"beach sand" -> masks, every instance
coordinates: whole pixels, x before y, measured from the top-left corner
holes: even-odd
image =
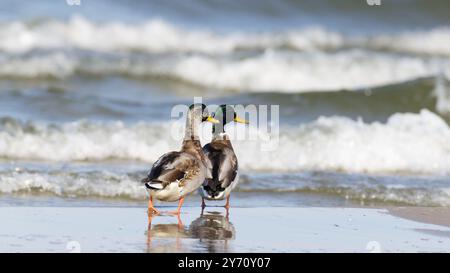
[[[319,208],[311,207],[293,208],[287,207],[243,208],[235,207],[230,209],[229,220],[225,214],[223,208],[208,207],[202,216],[199,207],[184,207],[178,223],[177,217],[165,215],[153,217],[150,230],[148,230],[146,208],[66,207],[1,207],[0,214],[2,225],[0,232],[0,252],[7,252],[450,252],[450,227],[443,222],[425,223],[448,217],[448,210],[429,208],[404,208],[382,209],[358,208]],[[433,211],[440,215],[432,218]],[[426,211],[427,219],[422,212]]]
[[[427,223],[441,225],[445,226],[450,227],[450,207],[392,207],[388,209],[391,214],[408,219]]]

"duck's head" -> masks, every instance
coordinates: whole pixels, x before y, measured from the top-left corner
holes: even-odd
[[[209,113],[205,104],[197,103],[193,104],[189,107],[188,115],[188,119],[193,120],[201,121],[202,122],[206,121],[214,123],[219,123],[219,120],[216,119],[212,117]]]
[[[213,115],[214,118],[224,125],[225,125],[231,122],[235,122],[247,124],[249,123],[248,121],[241,118],[237,116],[237,114],[232,106],[228,105],[220,105],[217,109]]]

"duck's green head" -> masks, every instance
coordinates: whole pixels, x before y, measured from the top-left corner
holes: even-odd
[[[249,122],[237,116],[237,114],[232,106],[223,104],[219,106],[213,115],[215,119],[219,121],[221,124],[226,125],[226,124],[234,121],[235,122],[241,123],[248,124]]]
[[[197,119],[202,121],[202,122],[206,121],[214,123],[219,123],[219,120],[216,119],[210,115],[208,110],[205,104],[197,103],[193,104],[189,107],[189,118],[192,119]]]

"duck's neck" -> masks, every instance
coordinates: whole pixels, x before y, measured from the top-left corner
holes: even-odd
[[[203,157],[203,153],[200,141],[199,140],[195,140],[187,139],[183,141],[182,146],[182,151],[185,152],[189,153],[200,159],[204,158]]]
[[[195,119],[190,114],[186,120],[186,124],[184,140],[199,140],[199,133],[201,124],[201,120]]]
[[[224,126],[225,128],[224,124],[220,123],[218,124],[213,124],[212,131],[212,137],[213,141],[218,140],[229,140],[228,136],[225,131]]]
[[[205,165],[207,165],[206,163],[206,159],[203,151],[202,148],[201,144],[199,140],[185,139],[182,144],[182,152],[188,153],[192,155],[199,160]]]
[[[201,121],[197,119],[191,118],[193,117],[189,115],[187,119],[186,118],[186,123],[185,136],[182,145],[182,151],[189,153],[193,155],[199,159],[204,160],[204,157],[199,137],[199,132],[201,127]]]

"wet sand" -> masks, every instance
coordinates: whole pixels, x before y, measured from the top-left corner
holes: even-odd
[[[397,216],[408,219],[421,222],[433,224],[442,225],[450,228],[450,207],[393,207],[388,209],[391,214]]]
[[[0,214],[2,225],[0,232],[0,252],[7,252],[450,252],[450,227],[442,225],[418,222],[421,218],[414,218],[414,221],[397,216],[393,209],[343,208],[317,208],[313,207],[293,208],[276,207],[260,208],[232,208],[228,218],[223,208],[208,207],[202,215],[199,207],[185,207],[180,218],[166,215],[153,217],[149,229],[145,208],[59,207],[1,207]],[[409,208],[407,212],[413,214],[414,208]],[[425,209],[418,208],[417,213],[421,212]],[[406,210],[398,209],[402,214]]]

